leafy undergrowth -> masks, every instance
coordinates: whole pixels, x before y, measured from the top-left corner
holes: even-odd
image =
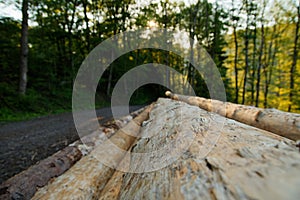
[[[15,121],[22,121],[42,116],[70,112],[72,111],[72,90],[67,88],[67,89],[51,91],[37,91],[33,89],[28,89],[26,95],[21,95],[16,92],[13,88],[6,84],[0,83],[0,122],[3,123]],[[110,105],[99,93],[96,97],[96,108],[104,107]]]

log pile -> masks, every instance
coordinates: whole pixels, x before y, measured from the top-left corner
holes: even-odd
[[[300,140],[300,114],[291,113],[280,111],[276,109],[261,109],[256,107],[250,106],[241,105],[232,103],[215,100],[207,99],[201,97],[189,96],[174,94],[167,90],[166,95],[167,96],[175,100],[180,100],[192,105],[198,106],[203,109],[211,112],[215,112],[223,116],[261,129],[266,130],[285,137],[289,138],[293,140]]]
[[[271,132],[241,123],[195,106],[180,101],[161,98],[151,107],[146,110],[123,128],[110,137],[110,141],[124,151],[118,153],[110,143],[102,142],[61,176],[54,178],[44,187],[39,187],[32,199],[298,199],[300,195],[300,155],[296,142]]]
[[[104,136],[108,138],[112,137],[118,129],[123,127],[131,121],[133,117],[137,116],[144,109],[141,109],[135,112],[134,112],[129,115],[119,119],[113,121],[109,121],[99,127],[99,129],[88,135],[83,137],[77,141],[51,156],[41,161],[22,172],[9,179],[0,185],[0,199],[30,199],[34,195],[37,190],[37,188],[45,186],[52,178],[57,177],[61,175],[70,168],[78,161],[84,156],[88,154],[98,145],[104,140]],[[88,123],[84,125],[88,127]]]
[[[138,138],[129,146],[128,155],[122,155],[124,158],[120,165],[127,167],[119,167],[120,171],[107,167],[94,159],[99,153],[96,149],[89,155],[77,163],[68,172],[54,180],[45,187],[39,189],[32,199],[297,199],[300,193],[299,189],[300,181],[300,154],[294,141],[266,131],[232,120],[185,103],[167,99],[159,99],[155,104],[149,115],[149,119],[143,122]],[[153,152],[148,155],[144,152]]]

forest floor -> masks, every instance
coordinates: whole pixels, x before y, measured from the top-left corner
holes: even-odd
[[[72,113],[66,113],[64,114],[53,115],[41,117],[31,120],[0,125],[0,183],[20,172],[26,169],[37,162],[53,154],[79,139],[74,123]],[[97,115],[100,120],[99,123],[104,123],[112,118],[112,113],[110,108],[103,108],[98,110],[97,111]],[[140,109],[142,106],[130,106],[130,112]]]

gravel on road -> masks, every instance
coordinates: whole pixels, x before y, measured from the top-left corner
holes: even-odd
[[[0,183],[1,183],[14,175],[26,169],[37,162],[53,154],[79,139],[74,123],[72,113],[67,113],[63,114],[53,115],[38,118],[31,120],[0,125]],[[103,123],[112,118],[111,108],[104,108],[97,110],[97,116],[100,120],[99,123]],[[140,109],[145,106],[130,106],[130,112]]]

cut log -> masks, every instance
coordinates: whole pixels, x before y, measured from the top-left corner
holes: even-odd
[[[147,119],[151,106],[144,110],[144,111],[131,121],[123,128],[116,132],[112,137],[98,145],[91,153],[84,157],[79,161],[69,170],[64,174],[54,180],[46,186],[38,190],[34,197],[31,199],[92,199],[97,198],[109,179],[110,179],[121,160],[125,157],[125,153],[135,140],[134,136],[138,135],[142,122]],[[120,153],[119,149],[125,150]],[[118,149],[114,146],[118,146]]]
[[[113,152],[105,151],[108,155],[104,154],[99,146],[87,156],[83,158],[68,171],[37,192],[33,199],[276,199],[298,199],[300,193],[299,189],[300,181],[300,154],[295,142],[275,134],[232,120],[185,103],[168,99],[159,99],[153,107],[148,120],[144,121],[147,117],[142,117],[138,121],[138,126],[134,123],[112,136],[114,143],[124,150],[129,149],[125,154],[117,154]],[[127,169],[122,171],[117,171],[103,164],[96,158],[104,160],[108,157],[115,157],[121,167],[114,167],[118,169]],[[129,130],[131,135],[140,129],[140,135],[136,140],[131,136],[125,135]]]
[[[194,105],[211,112],[215,112],[221,115],[226,117],[261,129],[266,130],[271,132],[288,138],[294,140],[300,140],[300,114],[290,113],[281,111],[274,109],[262,109],[255,107],[236,104],[216,100],[206,99],[201,97],[189,96],[174,94],[168,91],[165,95],[175,100],[179,100]]]
[[[168,166],[164,167],[165,158],[170,156],[148,158],[148,162],[142,162],[138,156],[131,154],[131,170],[139,172],[143,169],[148,172],[149,166],[154,166],[161,161],[161,168],[155,171],[146,173],[132,173],[116,172],[103,190],[100,199],[228,199],[298,199],[300,194],[300,154],[293,141],[266,131],[249,126],[221,116],[184,103],[160,98],[156,105],[150,114],[150,118],[141,130],[141,137],[136,142],[130,153],[154,152],[164,147],[165,143],[176,144],[179,138],[184,139],[180,134],[184,136],[193,135],[193,142],[188,146],[187,150],[182,152],[180,157]],[[218,140],[210,140],[218,135]],[[179,151],[175,147],[172,151]],[[207,153],[206,148],[212,151]],[[224,122],[223,128],[220,122]]]
[[[37,187],[41,187],[47,184],[48,181],[52,178],[60,175],[64,173],[68,169],[77,161],[81,158],[82,155],[78,148],[69,146],[50,157],[44,160],[15,176],[11,178],[5,182],[0,186],[0,199],[29,199],[36,193]]]

